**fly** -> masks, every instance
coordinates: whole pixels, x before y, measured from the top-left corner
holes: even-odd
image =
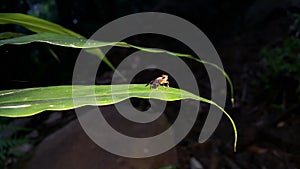
[[[153,80],[147,84],[146,85],[146,86],[150,85],[150,89],[155,89],[159,87],[160,86],[164,86],[169,87],[168,76],[168,75],[163,74],[162,76],[157,78]]]

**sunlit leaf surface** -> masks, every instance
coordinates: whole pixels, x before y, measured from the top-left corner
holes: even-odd
[[[235,140],[234,147],[236,147],[237,135],[236,125],[228,113],[214,102],[191,93],[184,90],[169,87],[167,88],[151,89],[145,86],[145,84],[125,84],[123,85],[107,85],[85,86],[58,86],[34,88],[20,89],[0,91],[0,116],[11,117],[19,117],[30,116],[48,110],[66,110],[87,105],[101,106],[114,104],[133,97],[138,98],[149,98],[170,101],[185,99],[191,99],[201,101],[217,107],[228,117],[234,129],[235,135]],[[76,104],[74,104],[74,100],[76,100]]]

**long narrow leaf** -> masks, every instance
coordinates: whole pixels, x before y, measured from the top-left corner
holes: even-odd
[[[79,38],[84,38],[83,36],[59,25],[40,18],[20,13],[0,13],[0,24],[14,24],[19,25],[25,27],[25,28],[37,33],[50,32],[63,35],[68,35]],[[113,70],[115,70],[115,68],[112,64],[105,56],[100,49],[96,48],[92,49],[89,49],[87,52],[92,54],[95,55],[101,59]],[[116,73],[120,75],[123,79],[124,77],[117,70]]]
[[[87,86],[58,86],[48,87],[32,88],[0,91],[0,116],[11,117],[17,117],[30,116],[48,110],[65,110],[88,105],[101,106],[114,104],[133,97],[140,98],[149,98],[170,101],[186,99],[192,99],[207,103],[217,107],[228,117],[233,127],[235,135],[234,150],[236,149],[237,137],[237,130],[234,122],[228,113],[214,102],[181,89],[173,88],[165,88],[156,90],[152,90],[145,86],[145,84],[126,84],[122,85],[109,85]],[[81,100],[80,104],[74,105],[73,100]],[[76,96],[73,96],[72,92],[76,92]],[[96,91],[93,95],[90,91]],[[124,91],[124,88],[128,89],[128,91]],[[94,100],[91,98],[97,98]]]
[[[57,24],[50,22],[46,20],[42,19],[32,16],[20,13],[0,13],[0,24],[14,24],[22,26],[32,31],[37,33],[46,32],[53,32],[53,33],[69,35],[81,38],[84,37],[76,33]]]
[[[166,50],[149,48],[141,47],[133,45],[123,42],[104,42],[73,37],[74,36],[63,35],[52,33],[48,33],[44,32],[46,33],[41,33],[37,34],[24,36],[10,39],[0,40],[0,46],[6,44],[25,44],[35,42],[43,42],[55,45],[67,47],[78,48],[87,48],[86,51],[92,54],[101,55],[105,56],[104,55],[101,51],[102,50],[95,50],[96,47],[113,46],[127,47],[133,48],[147,52],[156,53],[166,53],[172,56],[189,58],[198,62],[212,66],[218,70],[224,75],[228,82],[230,87],[231,97],[231,101],[233,105],[234,103],[234,91],[232,82],[227,73],[217,65],[213,63],[207,62],[200,59],[198,59],[188,54],[184,54],[172,52]]]
[[[118,43],[106,42],[101,42],[92,40],[88,40],[84,38],[79,38],[72,36],[59,34],[47,32],[42,32],[44,33],[32,34],[34,35],[29,35],[13,38],[8,39],[0,40],[0,46],[7,44],[12,44],[19,45],[26,44],[34,42],[42,42],[54,45],[66,47],[79,48],[91,48],[102,47],[110,45],[115,45]]]

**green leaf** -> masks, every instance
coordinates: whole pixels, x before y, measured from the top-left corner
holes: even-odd
[[[29,35],[8,39],[0,40],[0,46],[7,44],[12,44],[19,45],[26,44],[34,42],[42,42],[54,45],[66,47],[79,48],[91,48],[102,47],[112,45],[117,45],[117,43],[111,42],[101,42],[93,40],[88,40],[84,38],[79,38],[72,36],[53,33],[47,32],[42,32],[44,33],[40,33],[31,35]]]
[[[34,88],[20,89],[0,91],[0,116],[11,117],[21,117],[34,115],[43,111],[50,110],[65,110],[88,105],[101,106],[114,104],[133,97],[140,98],[149,98],[170,101],[185,99],[191,99],[201,101],[217,107],[228,117],[233,127],[235,135],[234,151],[236,147],[237,137],[237,130],[234,122],[228,113],[221,107],[214,102],[181,89],[173,88],[161,88],[156,90],[150,89],[143,84],[126,84],[122,85],[108,85],[86,86],[58,86]],[[78,104],[74,105],[74,99]]]
[[[224,75],[228,82],[230,87],[231,97],[231,101],[233,105],[234,103],[234,91],[232,82],[227,73],[217,65],[213,63],[207,62],[203,60],[198,59],[188,54],[176,53],[161,49],[157,49],[141,47],[129,44],[125,42],[104,42],[93,40],[87,40],[82,38],[78,38],[66,35],[62,35],[53,33],[44,33],[46,32],[42,33],[20,37],[9,39],[4,40],[0,40],[0,46],[6,44],[25,44],[35,42],[43,42],[55,45],[67,47],[78,48],[87,48],[86,51],[92,54],[93,54],[104,57],[104,55],[101,50],[94,50],[97,48],[95,47],[113,46],[118,46],[128,48],[134,48],[142,51],[154,53],[166,53],[172,56],[187,58],[194,60],[201,63],[209,65],[215,68],[221,72]],[[105,62],[109,65],[110,63]]]
[[[46,20],[42,19],[32,16],[20,13],[0,13],[0,24],[14,24],[22,26],[32,31],[37,33],[46,32],[53,32],[53,33],[69,35],[76,37],[82,38],[84,37],[76,33],[57,24],[50,22]]]
[[[46,20],[42,19],[32,16],[20,13],[0,13],[0,24],[14,24],[22,26],[32,31],[37,33],[50,32],[63,35],[68,35],[79,38],[84,38],[83,36],[61,26],[57,24],[50,22]],[[98,57],[104,61],[111,69],[115,71],[115,68],[111,63],[104,55],[100,49],[96,48],[94,49],[89,49],[87,52],[97,56]],[[123,79],[124,78],[123,74],[122,76],[117,70],[116,73],[120,75]]]

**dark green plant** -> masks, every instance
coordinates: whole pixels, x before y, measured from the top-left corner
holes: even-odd
[[[27,138],[21,137],[16,137],[14,133],[18,132],[19,131],[28,130],[28,129],[11,124],[10,123],[11,120],[7,118],[2,118],[4,117],[0,118],[0,168],[6,168],[8,158],[11,158],[18,157],[24,154],[23,153],[23,152],[15,150],[13,148],[24,144],[29,143],[29,140]],[[6,133],[4,132],[12,133],[12,135],[4,136],[1,135],[1,133]]]
[[[265,48],[261,51],[261,55],[266,59],[267,72],[269,76],[287,75],[293,77],[298,80],[300,76],[299,71],[300,73],[300,39],[295,37],[290,37],[286,39],[285,39],[282,44],[273,48]]]
[[[283,40],[272,45],[266,47],[261,50],[260,55],[262,58],[262,70],[260,71],[258,83],[255,85],[259,85],[262,91],[258,93],[264,93],[264,98],[267,99],[272,108],[280,109],[284,109],[287,105],[295,105],[299,103],[300,99],[300,41],[299,37],[300,21],[300,14],[292,13],[290,15],[293,21],[289,27],[290,29],[290,36],[283,38]]]
[[[260,76],[261,82],[264,87],[264,94],[269,98],[271,102],[281,105],[283,103],[282,99],[293,100],[297,98],[300,99],[300,39],[295,37],[289,37],[284,40],[278,45],[274,47],[268,47],[263,49],[260,54],[264,60],[263,65],[264,63],[264,68]],[[289,91],[297,91],[292,93]],[[284,97],[290,97],[288,98],[282,98]]]

